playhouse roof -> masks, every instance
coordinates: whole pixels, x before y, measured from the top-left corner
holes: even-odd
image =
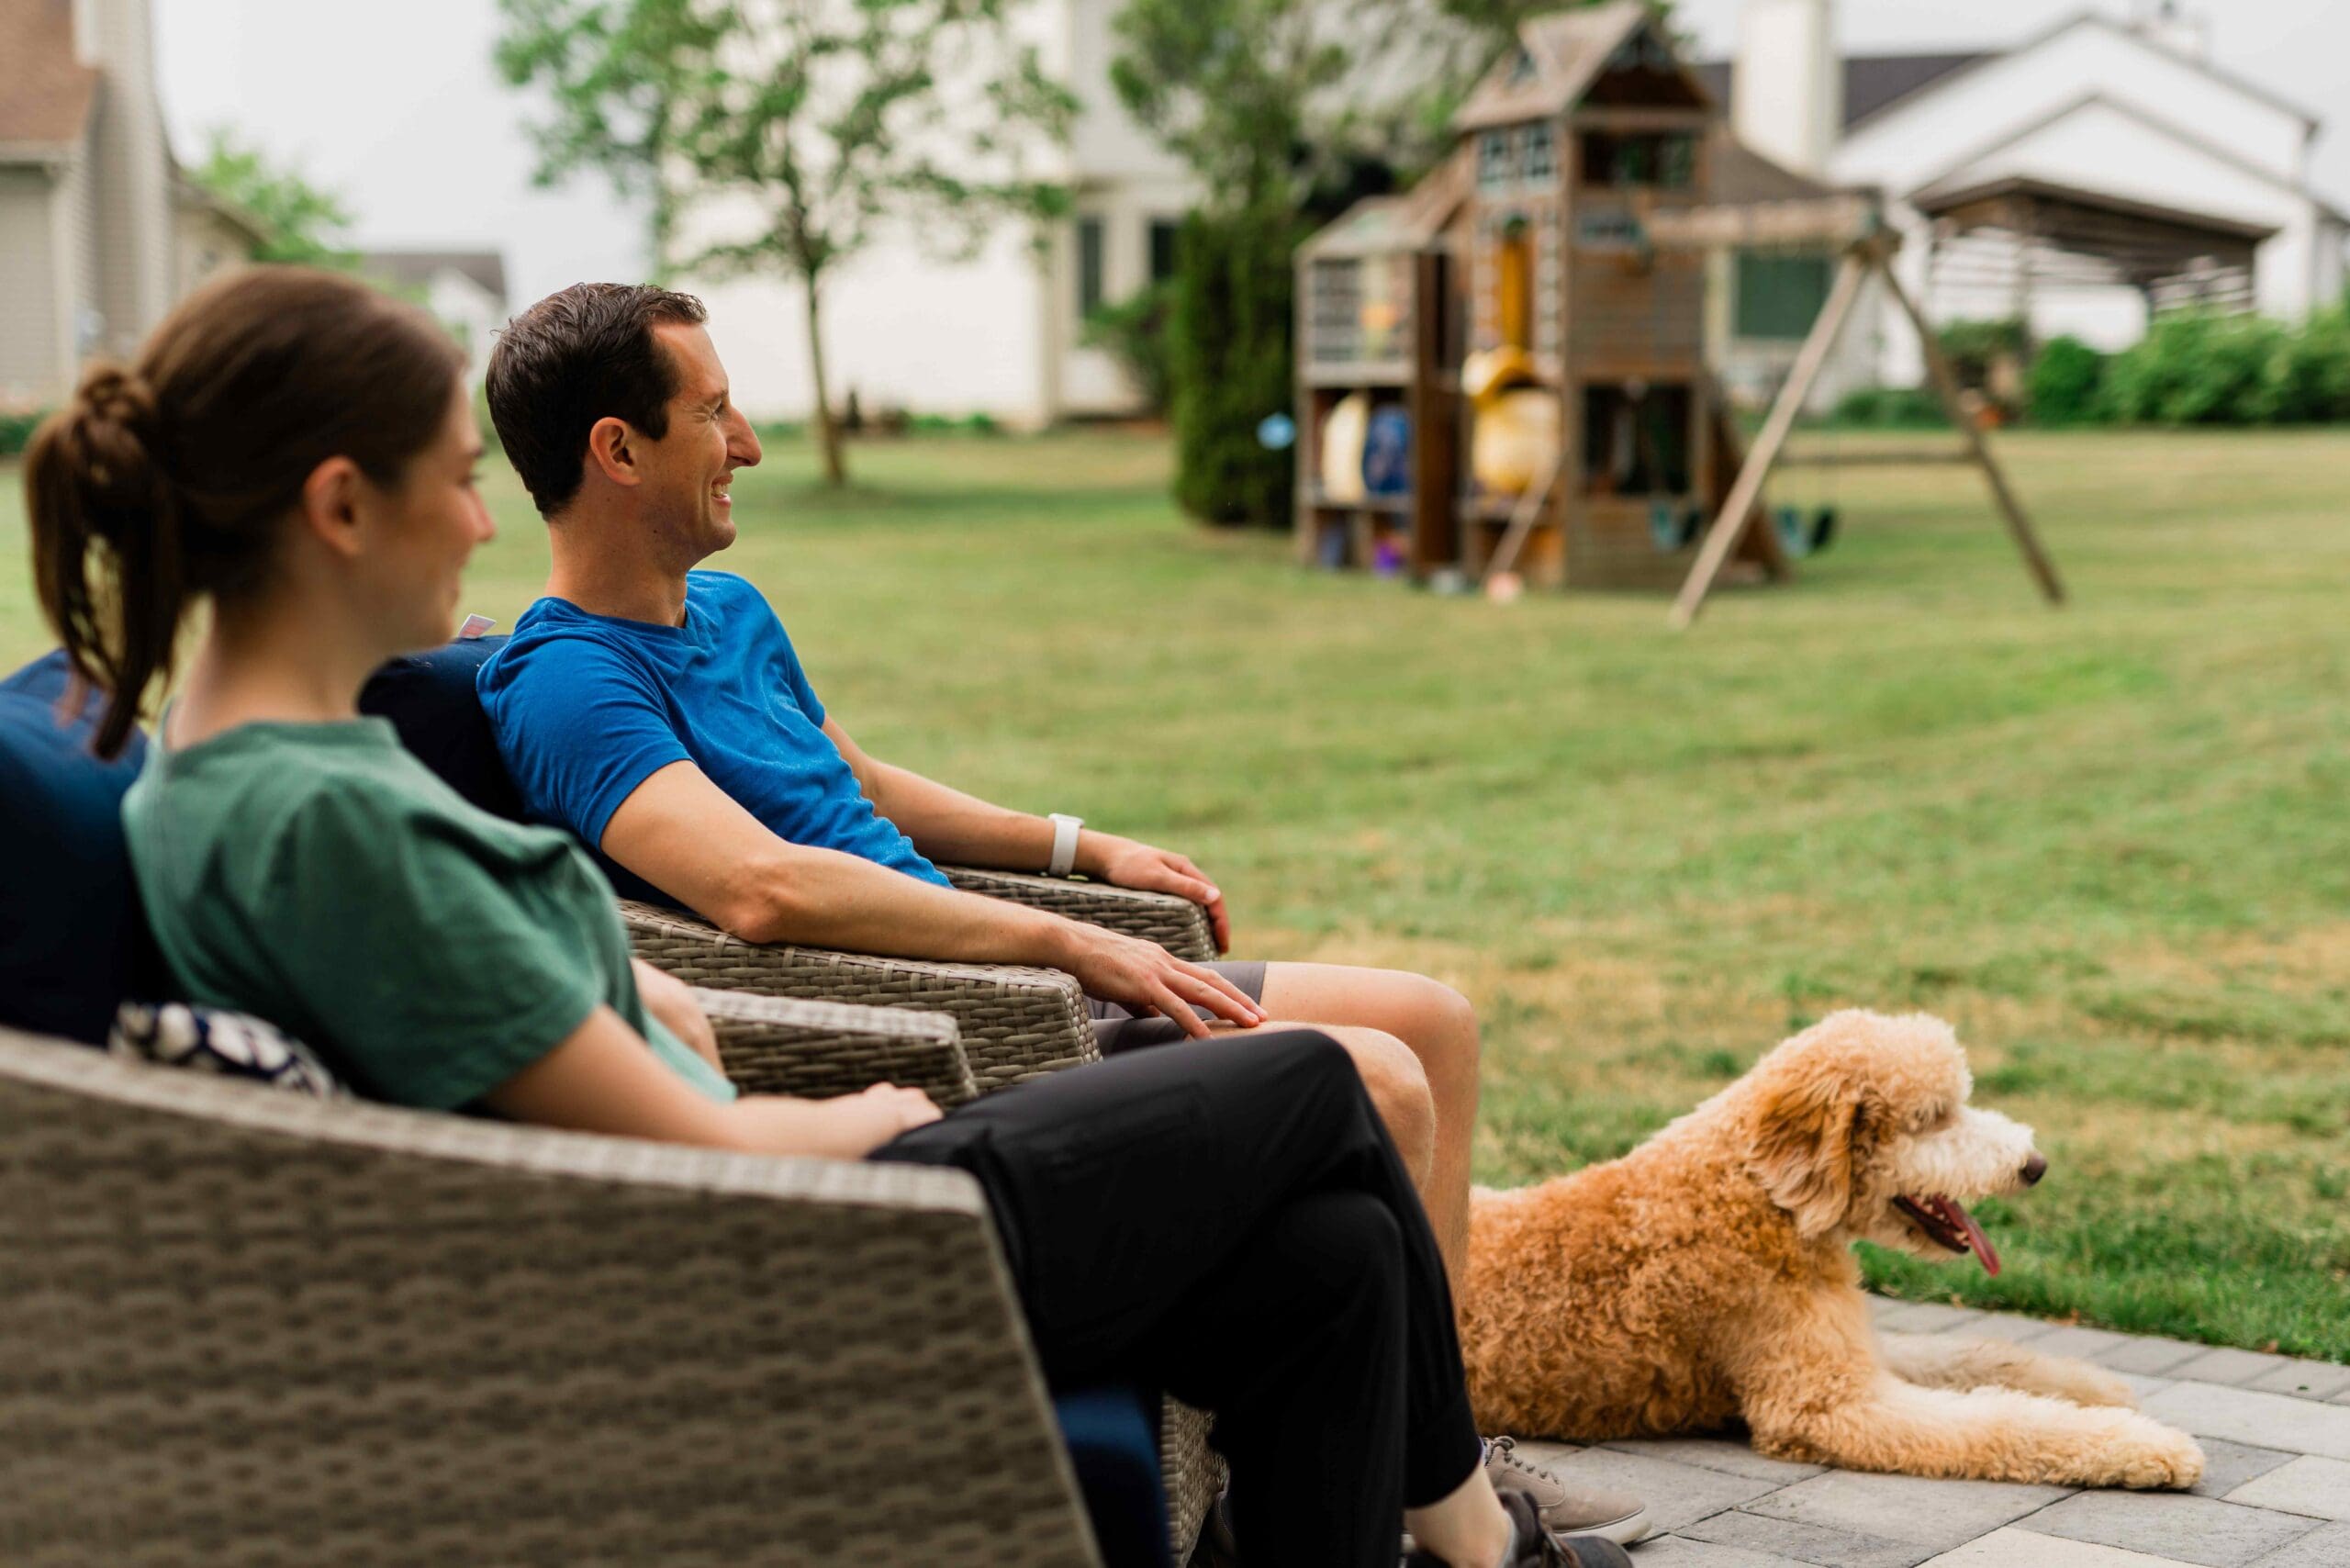
[[[1468,162],[1457,155],[1445,161],[1406,192],[1361,199],[1301,245],[1300,255],[1306,259],[1334,259],[1422,249],[1437,244],[1469,187]]]
[[[1619,49],[1643,28],[1671,54],[1672,45],[1643,0],[1610,0],[1607,4],[1529,17],[1518,28],[1519,48],[1497,62],[1453,118],[1453,129],[1466,131],[1564,114],[1578,104]],[[1700,103],[1711,106],[1714,98],[1675,54],[1674,62]]]

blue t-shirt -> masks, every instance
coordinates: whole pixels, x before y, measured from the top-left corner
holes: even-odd
[[[594,852],[623,895],[678,902],[621,868],[601,852],[601,839],[613,812],[647,777],[674,762],[689,761],[778,836],[791,843],[846,852],[942,886],[947,880],[894,825],[878,815],[822,725],[825,714],[777,616],[754,586],[731,573],[690,572],[683,624],[676,627],[592,614],[560,598],[541,598],[520,618],[508,644],[482,666],[476,686],[503,758],[531,817],[568,830]]]

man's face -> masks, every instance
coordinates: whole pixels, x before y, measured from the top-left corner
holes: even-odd
[[[654,529],[690,564],[730,546],[736,535],[730,488],[735,468],[757,465],[763,453],[754,431],[732,401],[726,373],[704,328],[692,323],[660,323],[654,331],[675,371],[678,388],[667,406],[668,430],[662,441],[647,442],[639,432],[639,459],[644,477],[643,494]]]

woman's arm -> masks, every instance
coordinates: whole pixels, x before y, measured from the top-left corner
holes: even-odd
[[[610,1006],[599,1006],[585,1022],[553,1050],[484,1097],[484,1104],[510,1120],[574,1130],[767,1154],[857,1159],[902,1132],[937,1119],[941,1113],[922,1091],[878,1084],[859,1094],[816,1102],[776,1096],[752,1096],[729,1103],[711,1100],[689,1086],[653,1054],[643,1040]]]
[[[646,1013],[723,1074],[725,1069],[720,1055],[713,1026],[688,986],[643,959],[631,958],[638,992]]]

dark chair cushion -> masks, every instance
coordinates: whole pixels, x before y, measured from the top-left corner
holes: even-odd
[[[59,649],[0,681],[0,821],[7,823],[7,866],[0,877],[0,1024],[104,1046],[118,1004],[157,971],[129,865],[119,804],[144,761],[145,739],[135,732],[121,756],[108,763],[93,756],[88,744],[104,701],[94,690],[72,715],[61,717],[61,700],[71,681],[71,666]]]
[[[1107,1568],[1172,1568],[1158,1441],[1160,1400],[1129,1386],[1116,1384],[1057,1394],[1055,1409]]]
[[[364,687],[358,704],[363,712],[389,719],[406,748],[471,803],[509,820],[523,820],[520,796],[502,761],[491,726],[476,695],[476,679],[481,666],[509,640],[503,634],[454,641],[425,653],[396,658],[380,668]]]

